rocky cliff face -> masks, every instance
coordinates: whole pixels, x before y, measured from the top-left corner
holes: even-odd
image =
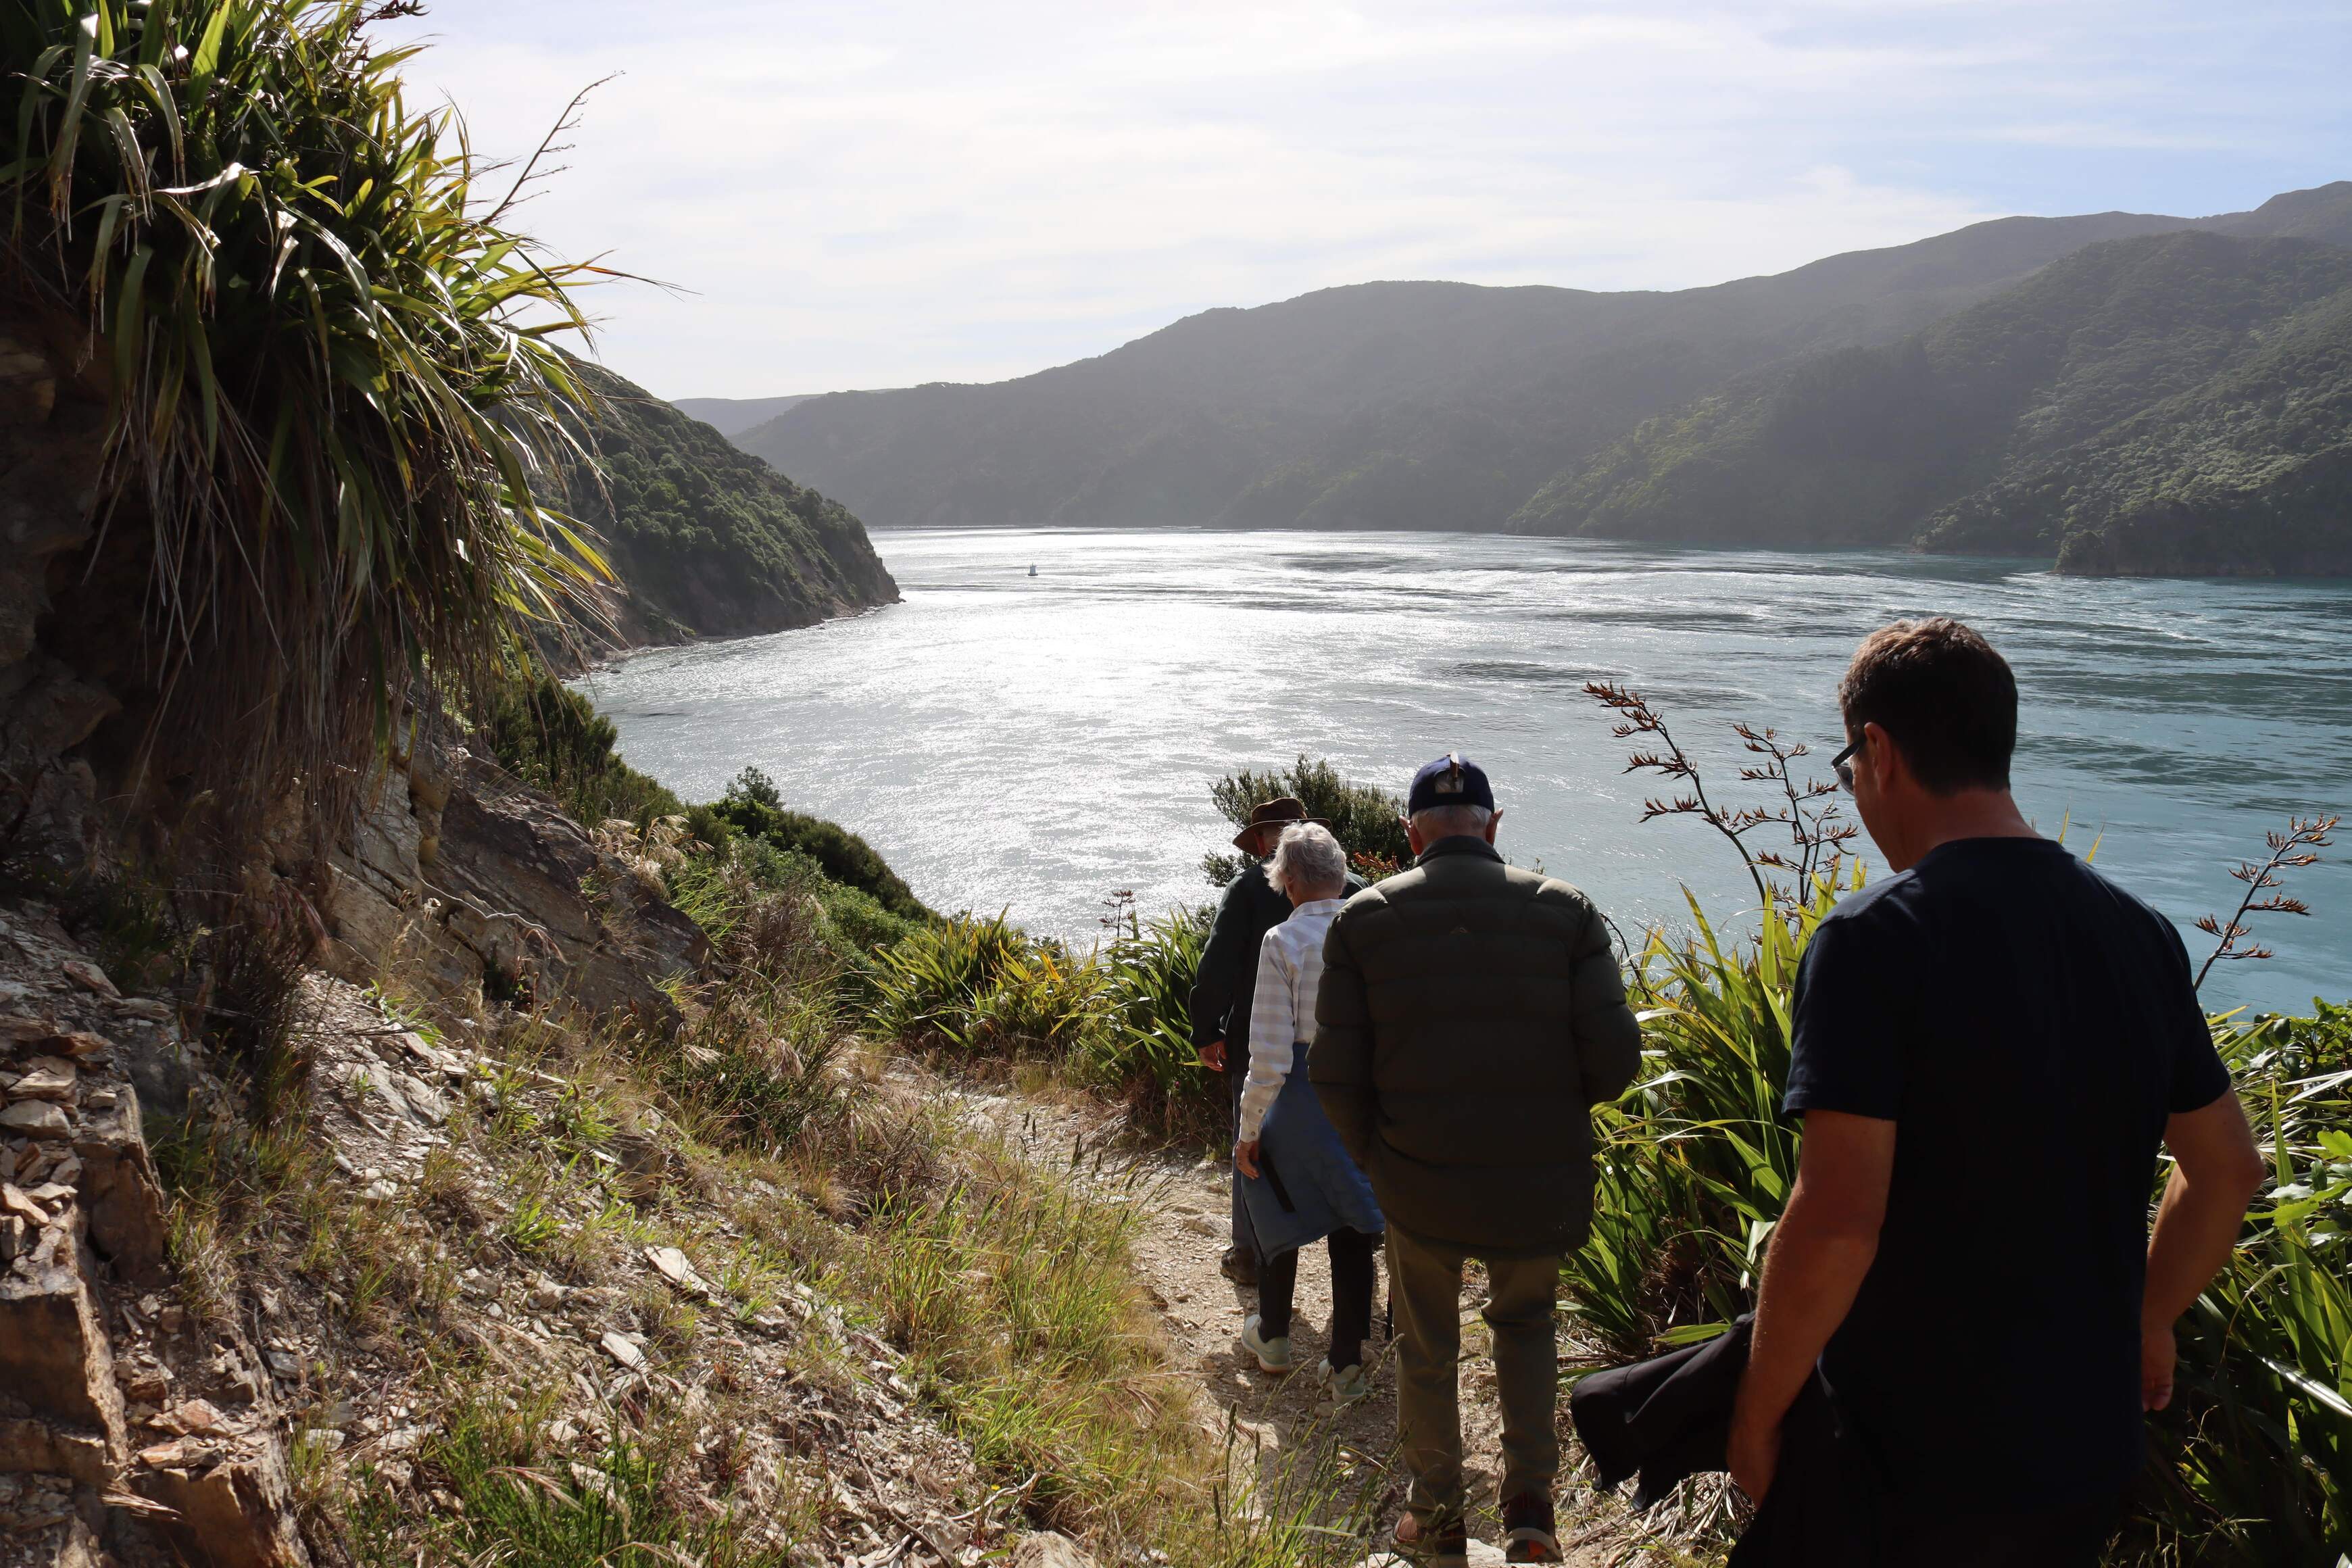
[[[310,1562],[292,1513],[287,1444],[308,1375],[296,1342],[270,1325],[291,1310],[274,1289],[226,1296],[171,1245],[171,1205],[146,1139],[149,1113],[187,1131],[236,1124],[243,1097],[217,1077],[194,1030],[214,1017],[206,977],[183,975],[168,995],[124,995],[41,889],[86,888],[168,843],[173,785],[127,770],[131,731],[153,709],[126,713],[122,680],[137,665],[145,579],[135,571],[142,519],[94,512],[104,453],[104,389],[76,374],[76,344],[58,342],[37,316],[0,312],[0,868],[11,891],[0,892],[0,1568],[26,1564],[290,1568]],[[305,921],[320,963],[357,981],[401,972],[423,997],[478,1008],[488,994],[540,1003],[542,1016],[675,1018],[663,983],[696,973],[708,948],[702,932],[551,802],[469,755],[454,731],[427,730],[375,769],[358,823],[317,866],[318,833],[299,796],[283,802],[242,869],[243,908]],[[440,1078],[420,1041],[409,1094],[388,1068],[376,1074],[405,1108],[431,1105]],[[386,1028],[374,1014],[357,1022],[347,1056]]]
[[[0,1563],[143,1566],[191,1562],[224,1568],[289,1568],[310,1562],[294,1525],[282,1435],[285,1420],[269,1352],[235,1313],[200,1319],[175,1294],[163,1194],[142,1130],[143,1105],[180,1110],[224,1093],[184,1034],[177,1007],[159,998],[124,997],[40,903],[12,900],[0,905]]]
[[[481,994],[561,1003],[593,1016],[628,1012],[653,1022],[675,1015],[659,982],[698,972],[709,952],[704,933],[650,885],[560,811],[550,797],[515,783],[493,764],[444,737],[413,744],[377,777],[355,834],[331,855],[322,962],[333,973],[362,982],[396,970],[445,999]],[[298,876],[300,836],[289,832],[278,838],[278,875]]]
[[[0,312],[0,772],[5,772],[9,800],[0,807],[0,829],[12,839],[33,828],[35,836],[68,847],[86,841],[97,781],[77,751],[121,705],[115,696],[41,645],[41,621],[52,607],[52,590],[71,558],[89,545],[95,530],[93,512],[105,434],[104,406],[96,391],[69,374],[70,355],[53,338],[53,324],[29,314]]]

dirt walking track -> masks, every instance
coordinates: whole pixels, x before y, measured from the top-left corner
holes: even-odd
[[[1292,1336],[1296,1373],[1285,1378],[1265,1377],[1234,1342],[1256,1293],[1224,1279],[1217,1267],[1228,1235],[1229,1176],[1223,1162],[1135,1145],[1116,1118],[1091,1108],[1041,1103],[1024,1096],[969,1096],[970,1110],[1040,1163],[1076,1168],[1106,1197],[1134,1206],[1134,1259],[1160,1318],[1175,1366],[1193,1378],[1204,1404],[1203,1423],[1232,1433],[1239,1462],[1255,1462],[1260,1497],[1298,1495],[1307,1487],[1378,1497],[1381,1526],[1373,1562],[1397,1562],[1386,1549],[1403,1493],[1402,1475],[1392,1464],[1396,1442],[1395,1378],[1385,1321],[1386,1279],[1384,1258],[1366,1358],[1375,1366],[1373,1395],[1338,1415],[1318,1412],[1323,1392],[1314,1370],[1326,1351],[1331,1304],[1328,1256],[1319,1245],[1308,1248],[1300,1267]],[[1472,1502],[1473,1564],[1500,1564],[1498,1540],[1499,1429],[1487,1331],[1478,1313],[1486,1296],[1484,1273],[1473,1263],[1464,1282],[1461,1381],[1465,1468]],[[1561,1543],[1573,1568],[1657,1562],[1638,1548],[1643,1535],[1625,1508],[1578,1486],[1573,1474],[1563,1474],[1559,1499]],[[1559,1412],[1569,1471],[1577,1460],[1563,1399]]]

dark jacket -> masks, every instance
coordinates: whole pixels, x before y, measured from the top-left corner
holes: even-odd
[[[1604,921],[1585,895],[1565,883],[1509,866],[1481,838],[1456,836],[1430,846],[1413,868],[1350,899],[1328,935],[1309,1075],[1344,1142],[1370,1177],[1388,1219],[1412,1236],[1491,1256],[1535,1257],[1573,1249],[1589,1233],[1591,1187],[1590,1107],[1622,1093],[1639,1067],[1639,1033]]]
[[[1263,862],[1252,862],[1227,886],[1199,964],[1190,1006],[1192,1042],[1196,1050],[1218,1039],[1227,1039],[1234,1047],[1227,1069],[1245,1073],[1247,1023],[1254,998],[1258,961],[1265,933],[1287,920],[1295,908],[1286,897],[1271,886]],[[1350,872],[1347,886],[1351,893],[1366,885]]]
[[[1287,919],[1294,908],[1287,898],[1270,885],[1264,864],[1252,861],[1226,888],[1200,961],[1191,998],[1192,1030],[1195,1050],[1237,1033],[1245,1040],[1247,1017],[1254,997],[1256,967],[1265,933]],[[1245,1050],[1237,1065],[1246,1070]]]
[[[1730,1331],[1706,1343],[1584,1377],[1570,1393],[1570,1413],[1580,1439],[1595,1462],[1601,1489],[1607,1491],[1639,1472],[1635,1507],[1647,1510],[1689,1475],[1726,1470],[1730,1415],[1748,1354],[1752,1319],[1743,1315]],[[1784,1419],[1777,1471],[1767,1499],[1731,1552],[1730,1568],[1862,1568],[1876,1560],[1873,1523],[1877,1488],[1851,1439],[1841,1436],[1832,1399],[1816,1370]]]

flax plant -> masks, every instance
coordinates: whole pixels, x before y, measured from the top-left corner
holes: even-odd
[[[6,294],[81,346],[83,379],[104,384],[111,411],[96,502],[110,544],[143,551],[148,578],[140,664],[158,700],[148,734],[205,737],[222,776],[253,784],[257,766],[323,783],[345,772],[370,737],[390,740],[403,702],[430,689],[467,689],[570,616],[594,616],[608,571],[590,539],[531,496],[546,464],[578,448],[565,424],[588,396],[552,338],[587,326],[569,289],[599,268],[551,263],[508,224],[512,199],[483,200],[488,174],[452,112],[411,110],[398,73],[414,50],[374,48],[365,25],[407,6],[281,0],[0,0],[0,49],[11,64],[0,128]]]
[[[1749,1307],[1768,1238],[1794,1183],[1800,1137],[1778,1111],[1789,1066],[1795,970],[1813,931],[1841,891],[1823,876],[1790,921],[1765,921],[1753,950],[1726,943],[1695,900],[1690,904],[1696,935],[1679,943],[1654,931],[1637,959],[1629,991],[1643,1026],[1643,1079],[1613,1104],[1596,1109],[1596,1189],[1592,1240],[1563,1263],[1564,1279],[1580,1336],[1597,1363],[1622,1362],[1714,1335]],[[1860,865],[1846,886],[1860,886]]]
[[[2317,850],[2333,845],[2330,836],[2341,819],[2333,815],[2311,818],[2291,817],[2287,832],[2272,830],[2265,836],[2269,856],[2260,863],[2245,861],[2231,870],[2231,876],[2247,886],[2240,905],[2225,921],[2211,913],[2198,919],[2197,928],[2217,939],[2217,945],[2198,971],[2195,983],[2200,989],[2216,963],[2227,961],[2264,960],[2275,955],[2271,948],[2249,942],[2252,930],[2243,922],[2256,913],[2279,913],[2309,916],[2308,904],[2280,890],[2282,873],[2317,863]]]
[[[2311,1019],[2271,1017],[2225,1031],[2223,1044],[2243,1101],[2272,1160],[2273,1178],[2256,1200],[2236,1253],[2180,1324],[2181,1374],[2174,1406],[2157,1422],[2158,1477],[2128,1540],[2135,1562],[2175,1560],[2231,1564],[2326,1560],[2352,1547],[2352,1008],[2316,1004]]]
[[[1623,772],[1653,772],[1675,782],[1678,794],[1644,799],[1640,821],[1679,816],[1696,816],[1726,839],[1743,862],[1763,910],[1779,910],[1791,917],[1821,876],[1836,881],[1860,826],[1844,819],[1834,782],[1795,776],[1790,765],[1811,753],[1807,743],[1781,740],[1777,731],[1737,721],[1732,727],[1746,752],[1765,761],[1740,768],[1740,781],[1771,785],[1781,799],[1765,806],[1725,806],[1709,795],[1702,771],[1675,739],[1664,714],[1638,691],[1604,682],[1588,682],[1583,689],[1594,701],[1620,717],[1612,726],[1615,738],[1637,742]],[[1786,829],[1788,849],[1751,847],[1748,837],[1759,829]]]

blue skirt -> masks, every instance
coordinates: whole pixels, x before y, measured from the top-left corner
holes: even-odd
[[[1259,1177],[1243,1178],[1236,1173],[1263,1257],[1275,1258],[1320,1239],[1343,1227],[1376,1237],[1384,1231],[1384,1221],[1369,1182],[1348,1153],[1324,1111],[1307,1073],[1308,1046],[1295,1044],[1293,1066],[1260,1131]]]

